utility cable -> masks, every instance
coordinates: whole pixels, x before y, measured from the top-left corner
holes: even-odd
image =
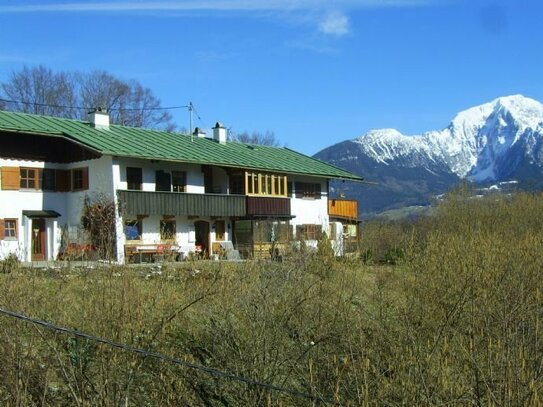
[[[80,106],[73,106],[59,105],[43,103],[23,101],[12,100],[0,98],[0,102],[27,105],[39,107],[46,107],[64,109],[88,110],[92,110],[93,108],[86,107]],[[182,106],[154,107],[144,108],[111,108],[107,111],[142,111],[165,110],[170,110],[188,108],[188,105],[184,105]],[[197,115],[199,119],[201,118]]]
[[[262,382],[212,368],[196,364],[178,359],[155,352],[133,347],[104,338],[94,336],[77,330],[59,326],[49,322],[32,318],[19,313],[0,308],[0,313],[32,324],[41,326],[47,329],[65,334],[83,338],[95,342],[107,345],[114,348],[137,354],[141,356],[148,357],[196,370],[201,371],[217,378],[241,382],[250,385],[263,388],[268,390],[287,394],[298,398],[302,398],[332,405],[340,405],[333,400],[324,398],[316,395],[278,386]]]

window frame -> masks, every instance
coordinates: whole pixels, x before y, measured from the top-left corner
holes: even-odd
[[[18,219],[16,218],[4,218],[3,221],[4,227],[3,225],[4,233],[3,240],[11,241],[18,240]],[[13,231],[13,236],[9,235],[8,237],[8,231]],[[8,223],[13,223],[13,227],[8,227]]]
[[[143,171],[142,167],[130,167],[126,166],[126,176],[127,190],[131,190],[140,191],[143,189]],[[138,175],[137,179],[132,179],[136,174]],[[132,187],[137,185],[137,189]]]
[[[246,195],[275,197],[288,198],[287,183],[288,185],[287,175],[272,173],[245,171],[245,189]]]
[[[159,228],[160,234],[160,240],[163,241],[167,241],[171,242],[176,240],[176,235],[177,231],[176,224],[176,219],[174,218],[165,218],[160,220]],[[170,235],[166,235],[166,229],[165,225],[173,225],[173,231]]]
[[[296,198],[308,200],[314,200],[321,199],[322,195],[322,186],[320,183],[302,182],[295,182],[294,185],[295,194]]]
[[[142,219],[125,219],[123,223],[123,233],[127,242],[135,242],[140,241],[142,240],[143,230],[143,224]],[[136,226],[138,234],[137,238],[135,239],[129,239],[126,232],[126,227],[129,226],[128,223],[132,223],[135,224],[130,226]]]
[[[71,190],[74,191],[80,191],[85,190],[85,169],[83,168],[75,168],[71,170]]]
[[[302,238],[306,241],[313,240],[319,240],[320,236],[322,232],[322,225],[318,224],[303,224],[296,226],[296,238],[298,239]]]
[[[172,170],[171,175],[171,183],[172,191],[178,193],[186,193],[187,191],[187,171]],[[181,180],[181,182],[180,183],[177,181]]]
[[[215,223],[215,241],[225,241],[226,235],[226,221],[224,220],[216,220]]]
[[[20,190],[27,190],[36,191],[41,189],[40,168],[26,167],[19,167],[20,175],[19,184]],[[29,182],[33,182],[34,186],[31,187],[27,185]],[[32,178],[29,175],[31,170],[33,174]],[[23,176],[23,172],[26,172],[26,176]],[[26,183],[25,187],[22,183]]]

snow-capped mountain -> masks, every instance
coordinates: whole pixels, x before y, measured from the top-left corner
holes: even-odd
[[[372,211],[398,206],[426,203],[431,196],[445,191],[461,179],[466,179],[479,183],[517,179],[534,185],[543,183],[543,105],[537,101],[520,95],[501,98],[460,112],[444,130],[430,131],[420,135],[407,136],[393,129],[374,130],[355,139],[336,144],[317,153],[316,157],[352,171],[380,184],[373,190],[366,188],[360,192],[361,204]],[[347,186],[353,196],[357,194],[352,186]]]

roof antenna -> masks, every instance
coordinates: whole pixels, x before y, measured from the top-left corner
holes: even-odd
[[[190,128],[191,142],[193,141],[192,122],[192,113],[194,109],[193,103],[190,101],[188,105],[189,117],[189,124]]]

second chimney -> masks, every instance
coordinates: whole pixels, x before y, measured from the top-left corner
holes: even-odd
[[[109,115],[106,109],[101,107],[97,107],[89,112],[89,120],[92,126],[96,128],[107,129],[109,128],[110,120]]]
[[[225,127],[219,122],[218,121],[213,129],[213,138],[221,144],[225,144],[227,140],[227,131]]]
[[[199,137],[201,138],[205,138],[206,136],[206,134],[204,130],[198,127],[196,127],[193,132],[193,136]]]

